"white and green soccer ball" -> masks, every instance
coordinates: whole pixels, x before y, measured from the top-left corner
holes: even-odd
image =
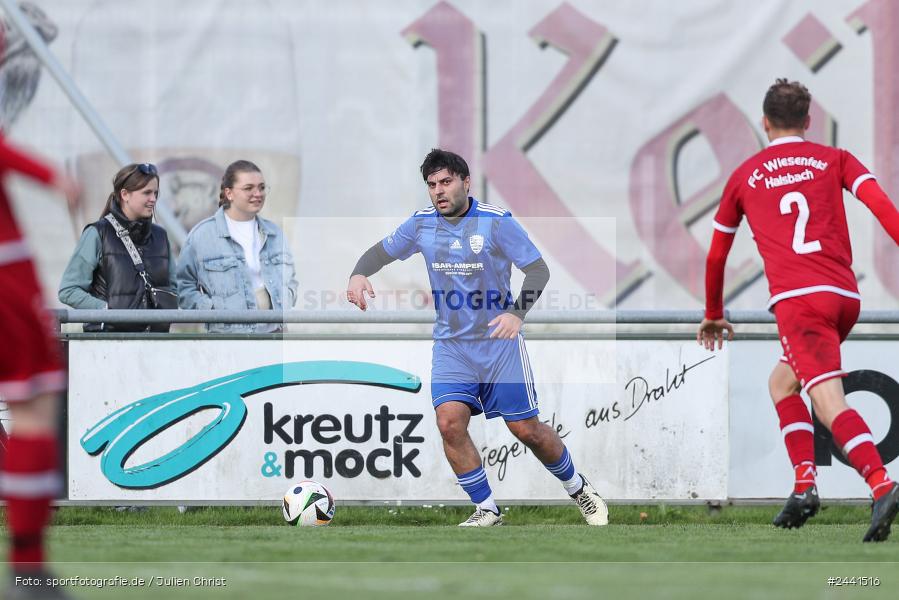
[[[319,526],[328,525],[333,518],[335,511],[335,505],[333,497],[329,490],[321,483],[311,480],[304,480],[292,484],[284,494],[282,506],[282,515],[289,524],[299,526]]]

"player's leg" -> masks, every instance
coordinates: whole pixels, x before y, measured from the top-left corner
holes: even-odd
[[[842,451],[847,460],[865,480],[870,488],[874,503],[872,514],[872,524],[864,537],[864,541],[883,541],[889,536],[891,523],[899,513],[899,486],[891,480],[879,454],[869,428],[861,416],[846,404],[841,378],[834,378],[820,382],[809,390],[816,414],[821,422],[830,429],[835,443]]]
[[[824,347],[822,359],[835,364],[838,370],[837,377],[833,377],[827,363],[819,365],[819,371],[825,374],[810,379],[804,384],[812,400],[815,411],[822,423],[830,429],[834,440],[849,462],[865,480],[870,487],[873,500],[871,524],[862,541],[883,541],[889,536],[891,524],[899,512],[899,485],[891,480],[883,463],[868,426],[858,413],[847,405],[841,378],[844,374],[840,368],[839,346],[831,344]],[[829,299],[840,308],[834,310],[840,342],[846,339],[859,314],[860,302],[838,297]]]
[[[816,474],[814,459],[814,429],[811,414],[800,395],[801,387],[791,367],[785,362],[781,361],[774,369],[769,379],[769,391],[779,418],[779,422],[787,452],[794,470],[794,494],[801,494],[816,484],[815,478]]]
[[[819,382],[808,390],[817,418],[827,428],[832,431],[833,425],[839,416],[847,410],[851,410],[846,401],[841,377],[835,377]]]
[[[476,448],[468,432],[468,426],[470,421],[471,411],[467,404],[457,401],[450,401],[438,405],[435,410],[438,429],[441,435],[446,458],[454,472],[459,473],[470,471],[481,465],[481,460]]]
[[[801,324],[803,330],[794,332],[784,344],[787,349],[792,342],[796,364],[794,368],[804,390],[810,395],[816,416],[831,431],[834,441],[849,461],[870,487],[874,502],[871,525],[863,541],[882,541],[889,535],[891,522],[899,512],[899,486],[890,480],[867,424],[858,413],[847,405],[841,379],[845,374],[841,367],[840,344],[847,337],[859,314],[860,302],[831,293],[820,293],[785,301],[799,307],[796,322]],[[782,321],[778,310],[778,322]]]
[[[461,487],[476,506],[475,512],[459,526],[474,527],[502,525],[501,513],[497,506],[478,452],[468,432],[468,426],[472,414],[480,414],[482,410],[479,400],[479,383],[469,381],[474,378],[469,371],[466,357],[459,352],[458,343],[450,341],[435,341],[432,363],[432,399],[435,409],[437,426],[442,438],[445,455]]]
[[[23,261],[0,267],[0,321],[4,325],[5,343],[0,344],[0,394],[8,405],[11,418],[11,430],[0,470],[0,492],[6,502],[6,514],[10,544],[9,560],[13,571],[12,585],[16,574],[42,573],[44,568],[44,532],[50,517],[50,502],[59,493],[58,452],[56,435],[58,402],[58,394],[65,388],[65,373],[61,366],[57,341],[51,334],[53,324],[43,307],[36,275],[30,262]],[[45,586],[29,587],[10,585],[6,597],[26,597],[33,593],[49,598],[65,597],[61,590]]]
[[[487,417],[502,416],[508,428],[523,444],[529,448],[551,474],[559,479],[566,492],[578,505],[588,524],[593,525],[604,525],[608,523],[608,512],[606,504],[593,487],[576,469],[569,452],[555,429],[540,421],[538,417],[537,397],[529,359],[523,337],[519,335],[516,340],[490,340],[489,352],[485,352],[488,380],[484,387],[482,399]]]
[[[540,421],[538,417],[533,416],[525,419],[506,420],[506,424],[513,435],[529,448],[549,472],[559,480],[566,492],[579,507],[588,525],[601,526],[608,524],[608,509],[603,499],[584,476],[577,472],[570,454],[555,429]]]
[[[443,441],[444,452],[461,488],[466,492],[476,508],[475,512],[459,526],[483,527],[502,524],[501,513],[496,503],[478,452],[468,432],[471,410],[466,403],[458,401],[448,401],[436,406],[437,425]]]
[[[818,512],[820,503],[815,483],[814,438],[811,414],[799,394],[801,388],[790,366],[782,360],[774,369],[769,379],[769,391],[779,417],[780,426],[787,452],[794,470],[794,488],[782,510],[774,519],[773,524],[780,527],[789,528],[801,527],[807,520]]]
[[[10,402],[9,407],[13,430],[9,437],[8,452],[4,458],[0,481],[7,504],[7,519],[11,537],[10,561],[14,570],[39,569],[44,561],[43,533],[49,521],[51,501],[59,491],[60,483],[57,469],[58,453],[56,438],[56,413],[58,402],[57,394],[43,394],[24,402]]]

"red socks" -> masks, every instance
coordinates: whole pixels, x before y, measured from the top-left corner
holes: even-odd
[[[814,444],[814,430],[811,416],[807,407],[799,395],[795,394],[788,397],[775,404],[788,455],[794,468],[795,478],[794,493],[802,493],[815,483]]]
[[[50,516],[50,501],[57,495],[60,485],[60,478],[57,469],[58,456],[56,439],[52,436],[22,437],[14,434],[9,437],[7,449],[0,474],[0,492],[7,503],[6,513],[12,546],[9,560],[15,568],[33,568],[44,561],[43,533]]]
[[[849,462],[866,481],[872,491],[875,501],[890,490],[892,482],[886,472],[870,431],[864,421],[854,409],[848,409],[837,415],[832,424],[831,429],[834,440]]]
[[[883,465],[870,431],[864,421],[854,409],[847,409],[835,418],[831,427],[833,438],[836,444],[843,452],[849,462],[867,482],[876,500],[889,491],[892,483]],[[815,483],[814,446],[814,432],[811,415],[799,395],[791,395],[775,405],[780,421],[780,426],[784,436],[784,442],[795,473],[794,493],[801,493]]]

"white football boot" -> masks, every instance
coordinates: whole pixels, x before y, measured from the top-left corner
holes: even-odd
[[[598,493],[582,474],[583,484],[582,489],[571,496],[572,500],[577,504],[588,525],[595,526],[604,526],[608,524],[608,509],[605,502]]]
[[[473,514],[465,521],[459,524],[460,527],[486,527],[503,525],[502,517],[501,515],[488,510],[482,510],[481,508],[477,508]]]

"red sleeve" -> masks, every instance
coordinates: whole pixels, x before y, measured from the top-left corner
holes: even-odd
[[[47,184],[51,183],[55,177],[55,171],[43,163],[8,144],[4,138],[0,137],[0,169],[7,171],[12,171],[20,173]]]
[[[883,227],[895,242],[899,246],[899,212],[875,179],[867,179],[860,184],[856,192],[858,198],[875,216]]]
[[[735,237],[732,233],[728,233],[715,229],[707,258],[705,282],[706,292],[706,305],[705,318],[715,320],[723,317],[723,290],[726,259],[731,249]]]
[[[840,150],[841,170],[841,181],[843,188],[849,190],[853,195],[857,196],[857,190],[862,183],[870,179],[874,179],[874,175],[853,155],[849,152],[845,150]]]
[[[714,218],[714,225],[716,230],[728,233],[735,233],[741,222],[743,215],[742,207],[740,203],[739,196],[740,179],[739,172],[735,172],[728,181],[723,192],[719,205]]]

